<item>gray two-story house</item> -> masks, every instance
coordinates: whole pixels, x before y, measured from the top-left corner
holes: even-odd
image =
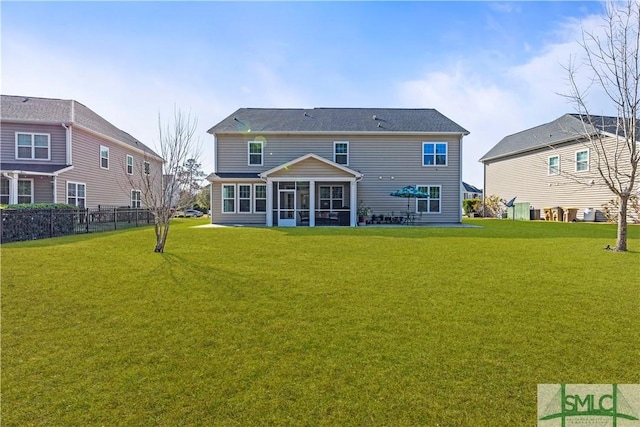
[[[401,218],[410,214],[414,223],[457,223],[461,221],[462,139],[469,132],[434,109],[336,108],[290,109],[267,109],[241,108],[207,131],[214,136],[215,170],[208,178],[211,183],[211,222],[217,224],[260,224],[268,226],[306,226],[333,225],[356,226],[359,213],[367,212],[367,217]],[[411,185],[430,197],[411,199],[392,197],[391,193],[407,185]]]
[[[144,175],[150,175],[153,181],[161,185],[162,173],[162,159],[154,151],[138,140],[115,126],[79,102],[71,100],[2,95],[0,101],[0,204],[31,203],[69,203],[80,207],[95,208],[99,206],[121,206],[142,207],[141,186],[137,184]]]

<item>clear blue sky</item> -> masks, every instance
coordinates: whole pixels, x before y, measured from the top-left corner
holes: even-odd
[[[168,116],[175,105],[198,117],[200,138],[204,147],[203,170],[212,172],[211,138],[205,131],[239,107],[408,107],[435,108],[472,132],[465,140],[463,179],[479,187],[483,185],[480,157],[506,135],[552,120],[574,108],[556,93],[568,91],[562,66],[567,64],[570,55],[581,53],[576,43],[581,27],[593,28],[604,5],[596,2],[258,2],[2,2],[2,94],[76,99],[126,131],[153,146],[157,137],[157,113]]]

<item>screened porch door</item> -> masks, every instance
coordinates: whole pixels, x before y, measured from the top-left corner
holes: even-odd
[[[295,186],[293,189],[279,189],[278,226],[287,227],[296,227],[296,208],[295,204],[296,194]]]

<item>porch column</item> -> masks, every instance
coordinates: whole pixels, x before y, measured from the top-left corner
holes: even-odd
[[[357,182],[354,178],[350,184],[350,226],[355,227],[357,223]]]
[[[271,227],[273,226],[273,182],[271,178],[267,178],[266,185],[266,226]]]
[[[18,202],[18,174],[16,173],[11,173],[7,174],[9,178],[9,204],[17,204]]]
[[[315,208],[316,210],[315,201],[316,200],[315,193],[315,186],[316,182],[314,180],[310,180],[309,183],[309,227],[315,227]]]
[[[57,192],[57,175],[55,175],[51,178],[53,178],[53,203],[58,203]]]

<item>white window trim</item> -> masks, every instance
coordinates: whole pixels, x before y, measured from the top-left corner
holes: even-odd
[[[439,193],[440,197],[436,200],[439,200],[439,209],[437,212],[428,210],[421,213],[424,215],[441,215],[442,213],[443,198],[442,195],[442,185],[421,184],[417,184],[415,188],[424,187],[430,188],[435,187],[439,188]],[[431,198],[424,199],[420,198],[415,198],[415,213],[420,213],[418,210],[418,202],[421,200],[427,200],[427,207],[430,207],[429,203]]]
[[[263,214],[266,213],[266,202],[267,198],[266,191],[267,185],[265,184],[253,184],[252,203],[252,209],[253,213],[259,214]],[[258,211],[256,208],[256,202],[259,200],[264,200],[265,202],[265,210],[263,211]],[[265,197],[263,198],[258,198],[256,189],[260,186],[266,187],[265,188]]]
[[[20,132],[15,132],[15,160],[24,160],[47,161],[51,161],[51,135],[44,133]],[[18,150],[18,135],[31,135],[31,157],[19,157]],[[35,136],[46,136],[48,144],[47,147],[47,158],[35,158]]]
[[[255,141],[248,141],[247,146],[247,162],[248,166],[263,166],[264,162],[264,142],[262,141],[257,141],[253,140]],[[251,155],[252,155],[250,148],[252,144],[259,144],[260,146],[260,163],[258,164],[252,164],[251,161]],[[257,155],[257,153],[252,153],[255,155]]]
[[[589,172],[590,168],[589,166],[590,162],[590,150],[587,148],[576,151],[574,157],[574,168],[576,173],[578,173]],[[578,154],[584,152],[588,153],[587,154],[586,165],[587,166],[585,170],[578,170]]]
[[[140,190],[136,189],[132,189],[131,191],[130,204],[131,208],[141,208],[142,206],[142,193]],[[139,198],[138,200],[139,206],[134,206],[134,199],[133,197],[134,193],[138,193],[140,197]]]
[[[237,192],[236,198],[237,212],[239,214],[250,214],[254,213],[252,203],[253,205],[253,186],[250,184],[237,184],[236,188]],[[248,198],[244,197],[240,197],[240,187],[244,186],[249,187],[250,194]],[[240,211],[240,200],[249,200],[249,211]]]
[[[221,213],[224,214],[235,214],[237,210],[237,191],[236,184],[222,184],[221,189]],[[225,200],[231,200],[231,198],[225,198],[224,195],[224,187],[233,187],[234,189],[234,194],[233,198],[234,202],[234,207],[233,211],[225,211]]]
[[[444,167],[448,166],[449,155],[448,152],[448,142],[441,141],[431,142],[427,141],[423,141],[421,148],[421,161],[422,167]],[[424,155],[425,155],[424,151],[425,145],[434,145],[434,164],[432,165],[425,164],[424,159]],[[445,164],[436,164],[437,155],[436,148],[438,144],[445,144]]]
[[[132,175],[133,173],[133,168],[134,160],[132,155],[127,154],[126,157],[126,172],[128,175]]]
[[[65,192],[65,203],[69,204],[68,203],[69,195],[68,187],[70,183],[76,186],[76,204],[74,205],[78,206],[77,203],[78,196],[77,195],[77,191],[78,185],[83,185],[85,190],[84,199],[84,208],[88,207],[87,206],[87,187],[86,183],[70,181],[66,181]]]
[[[334,141],[333,150],[333,159],[334,163],[337,163],[344,166],[348,166],[350,162],[350,149],[349,142],[347,141]],[[346,144],[347,149],[346,156],[346,163],[342,164],[337,162],[337,156],[338,154],[336,150],[338,144]]]
[[[560,156],[561,155],[558,154],[554,155],[548,156],[547,161],[547,175],[550,176],[555,176],[560,175],[561,171],[560,160]],[[550,160],[553,158],[557,158],[557,166],[558,172],[556,173],[552,173],[551,171],[551,167]]]
[[[34,203],[34,180],[30,178],[20,178],[19,180],[18,178],[18,183],[28,181],[26,182],[30,182],[31,193],[30,196],[30,202],[27,203]],[[26,202],[20,202],[19,199],[21,196],[19,192],[19,184],[18,187],[18,192],[16,195],[16,203],[20,204]]]
[[[109,170],[110,162],[110,152],[109,147],[104,146],[100,144],[99,158],[100,156],[100,168],[102,169]],[[107,163],[107,167],[102,166],[102,160],[106,157]],[[105,149],[107,153],[107,156],[104,158],[102,154]]]

